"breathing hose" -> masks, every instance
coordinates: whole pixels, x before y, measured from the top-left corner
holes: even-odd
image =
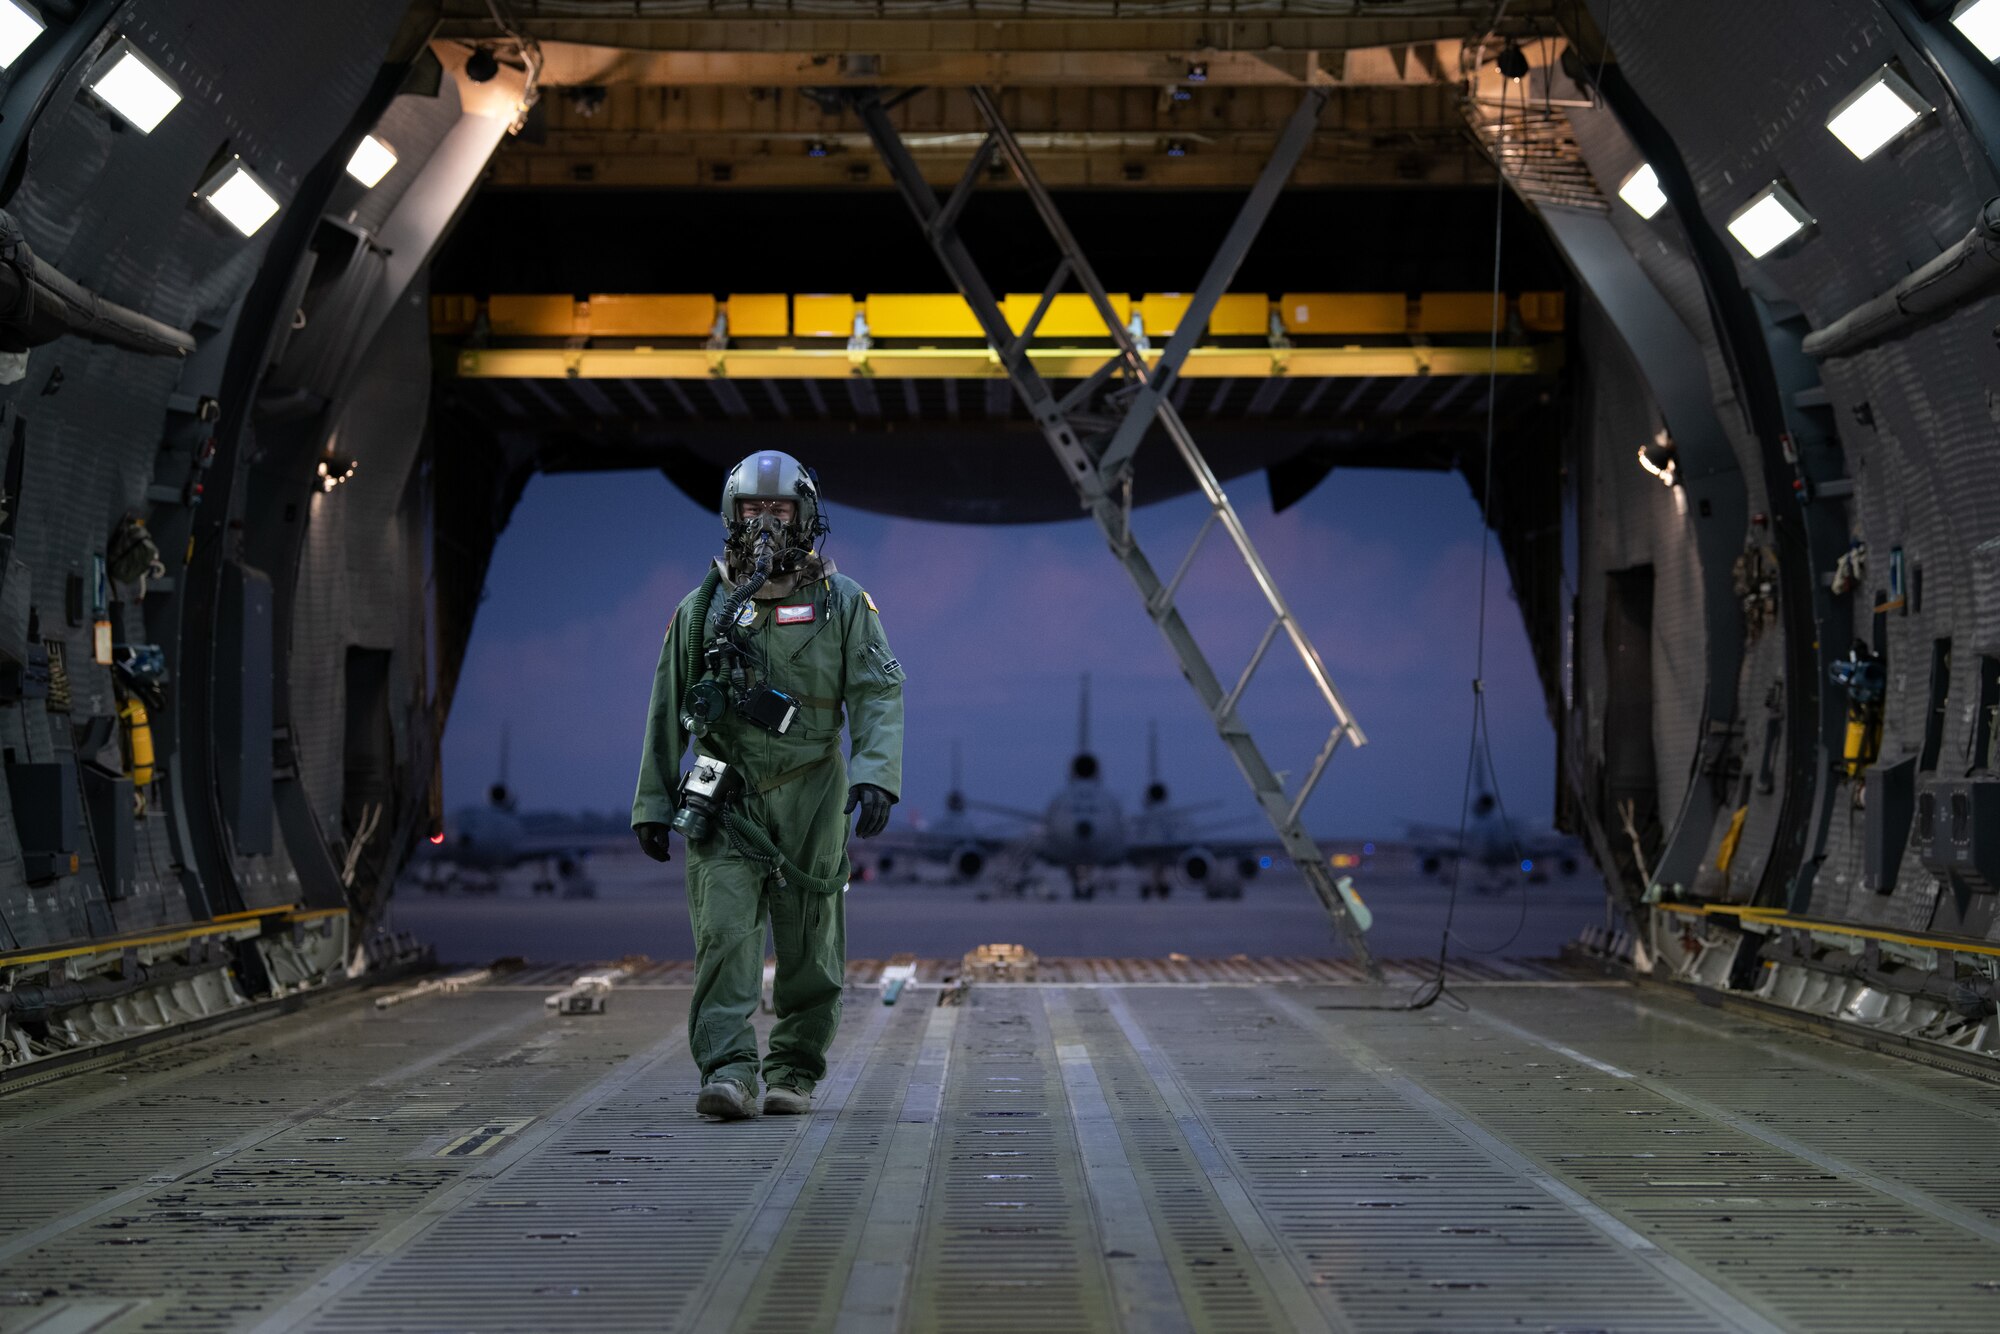
[[[701,671],[707,619],[713,595],[720,583],[719,572],[712,564],[704,580],[696,592],[692,608],[692,631],[688,636],[684,657],[683,679],[689,686],[697,679]]]
[[[851,876],[851,865],[843,848],[840,871],[833,877],[815,876],[803,870],[780,850],[755,822],[747,817],[739,817],[739,812],[725,808],[721,814],[724,830],[733,849],[746,859],[763,862],[778,878],[781,884],[796,884],[817,893],[831,895],[840,892]]]

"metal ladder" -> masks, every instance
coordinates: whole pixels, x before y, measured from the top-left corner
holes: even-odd
[[[1379,975],[1364,938],[1371,916],[1344,876],[1338,880],[1300,819],[1307,801],[1343,740],[1362,746],[1365,738],[1170,398],[1179,371],[1307,144],[1330,93],[1325,88],[1308,88],[1160,356],[1152,363],[1126,327],[987,90],[969,90],[988,131],[951,195],[940,204],[893,124],[880,92],[858,90],[845,94],[944,267],[978,320],[995,354],[1142,598],[1276,832],[1360,964]],[[1029,319],[1017,335],[954,225],[996,153],[1011,168],[1062,256]],[[1225,690],[1175,605],[1175,596],[1208,533],[1219,523],[1227,532],[1274,615],[1235,686]],[[1290,795],[1264,758],[1236,707],[1281,631],[1295,650],[1333,714],[1334,726],[1302,783]],[[1132,455],[1157,420],[1208,502],[1209,514],[1171,579],[1163,583],[1130,529]],[[1107,361],[1059,398],[1030,362],[1027,351],[1053,300],[1074,282],[1090,298],[1117,350]]]

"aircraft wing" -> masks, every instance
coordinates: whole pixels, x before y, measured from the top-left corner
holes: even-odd
[[[1042,813],[1025,810],[980,800],[967,800],[966,807],[1020,821],[1038,823],[1044,818]]]
[[[512,848],[506,862],[509,866],[550,858],[567,858],[580,860],[596,853],[622,848],[629,844],[636,847],[636,839],[629,830],[620,832],[607,829],[600,831],[533,831],[524,833]]]

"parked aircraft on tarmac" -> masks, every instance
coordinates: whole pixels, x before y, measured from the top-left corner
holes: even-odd
[[[1470,872],[1469,887],[1481,892],[1497,892],[1518,877],[1534,883],[1545,879],[1552,868],[1569,877],[1577,872],[1583,852],[1576,840],[1554,830],[1507,818],[1483,755],[1476,762],[1471,799],[1463,833],[1463,870]],[[1407,823],[1410,848],[1425,874],[1450,881],[1453,861],[1461,857],[1460,831],[1457,827],[1411,821]]]
[[[1258,870],[1258,852],[1271,842],[1219,837],[1217,827],[1200,825],[1193,817],[1207,805],[1173,806],[1159,772],[1156,733],[1149,737],[1149,777],[1138,812],[1129,820],[1121,800],[1105,786],[1089,736],[1089,676],[1082,677],[1077,745],[1062,785],[1041,812],[968,799],[962,790],[956,746],[945,817],[933,825],[884,833],[865,848],[879,874],[888,874],[905,859],[944,863],[956,881],[971,881],[989,870],[1011,889],[1022,888],[1035,861],[1067,869],[1073,898],[1094,898],[1102,870],[1123,865],[1140,866],[1147,874],[1140,897],[1166,896],[1176,882],[1215,897],[1241,897],[1242,882]],[[972,810],[1000,816],[1015,823],[1002,832],[973,823]]]
[[[508,784],[508,735],[503,729],[498,776],[488,790],[486,804],[462,808],[447,819],[444,829],[418,850],[419,884],[434,893],[457,889],[488,893],[498,889],[498,872],[529,863],[539,863],[541,873],[532,886],[536,894],[560,892],[566,898],[593,898],[596,886],[585,870],[585,860],[594,852],[625,841],[630,835],[625,829],[588,830],[536,828],[551,821],[517,810],[517,797]]]

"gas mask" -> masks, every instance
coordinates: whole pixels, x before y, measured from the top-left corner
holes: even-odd
[[[768,555],[770,562],[769,572],[774,575],[795,567],[810,552],[800,540],[795,524],[779,520],[776,515],[765,513],[750,519],[739,519],[731,526],[726,542],[726,554],[732,579],[739,583]]]

